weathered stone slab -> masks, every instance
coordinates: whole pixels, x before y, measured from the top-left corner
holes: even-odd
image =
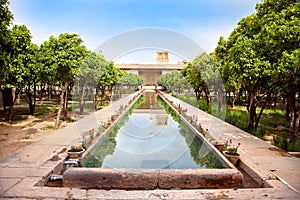
[[[167,170],[161,169],[159,176],[159,188],[164,189],[181,188],[188,189],[199,188],[197,189],[204,188],[208,189],[213,188],[228,188],[241,187],[242,185],[243,176],[238,170],[230,169],[201,169],[197,170],[193,169],[181,170]]]
[[[275,180],[276,178],[275,176],[266,170],[262,169],[261,170],[261,166],[254,164],[256,163],[251,163],[247,157],[243,157],[243,159],[240,159],[239,166],[240,167],[246,172],[257,182],[262,186],[266,180]]]
[[[0,173],[0,178],[16,178],[33,177],[42,177],[44,176],[50,172],[48,169],[44,169],[36,168],[37,169],[31,168],[1,168]]]
[[[11,179],[13,178],[5,178],[1,177],[0,182],[0,197],[2,196],[2,192],[3,193],[15,185],[19,182],[21,181],[21,179],[15,178]]]
[[[39,180],[39,179],[35,177],[36,178],[28,178],[21,180],[14,185],[5,192],[1,194],[0,199],[4,198],[8,198],[17,199],[25,197],[28,199],[72,199],[68,197],[71,195],[69,194],[75,194],[70,192],[75,190],[73,189],[66,188],[50,187],[38,187],[34,186]],[[85,191],[81,191],[81,196],[85,196],[86,192]],[[76,191],[76,196],[79,196],[78,191]]]
[[[91,188],[96,189],[156,189],[158,181],[158,176],[159,170],[121,170],[111,169],[89,168],[71,168],[66,171],[63,175],[63,183],[64,187],[80,188],[89,189]]]
[[[64,173],[63,178],[63,183],[64,187],[80,188],[87,189],[156,189],[154,188],[167,189],[177,188],[186,189],[196,189],[204,188],[208,189],[213,188],[233,188],[242,186],[243,176],[238,170],[232,169],[201,169],[197,170],[193,169],[181,170],[170,170],[166,169],[154,170],[137,170],[135,171],[129,170],[103,169],[93,168],[71,168]]]

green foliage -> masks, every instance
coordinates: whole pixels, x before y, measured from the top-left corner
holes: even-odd
[[[70,150],[68,151],[71,152],[80,152],[84,150],[84,148],[81,144],[80,146],[71,146]]]
[[[10,2],[7,0],[1,0],[0,5],[0,19],[1,23],[0,24],[1,30],[1,34],[5,33],[2,31],[7,30],[7,29],[11,23],[11,22],[13,18],[13,16],[11,12],[8,7],[9,7]],[[3,41],[2,39],[1,37],[1,41]]]
[[[227,92],[237,92],[241,86],[240,83],[237,82],[237,79],[228,68],[230,68],[230,66],[226,57],[227,49],[227,44],[226,40],[222,37],[220,37],[219,41],[215,50],[212,55],[215,62],[218,67],[218,69],[221,74],[225,88]]]
[[[98,83],[105,74],[107,69],[110,64],[110,63],[106,61],[102,55],[97,54],[93,52],[89,52],[89,53],[85,58],[82,63],[78,71],[78,74],[76,78],[74,85],[75,86],[73,91],[74,93],[72,94],[73,100],[78,99],[79,102],[73,102],[73,110],[75,110],[78,106],[80,109],[80,114],[83,114],[84,108],[86,108],[85,104],[87,100],[92,101],[90,100],[94,101],[94,89],[98,87]],[[95,109],[95,105],[93,105],[92,109]]]
[[[240,110],[239,107],[235,107],[237,108],[233,110],[232,109],[228,109],[226,113],[226,116],[225,121],[241,129],[246,131],[247,129],[247,120],[248,116],[247,115],[247,111],[243,110]]]
[[[45,127],[41,128],[42,130],[53,129],[54,129],[54,126],[52,125],[46,125]]]
[[[9,38],[10,40],[9,33],[10,35],[9,27],[11,24],[13,17],[12,13],[9,9],[9,1],[7,0],[1,0],[0,3],[0,67],[0,85],[5,84],[5,83],[7,79],[7,73],[6,75],[7,70],[10,60],[10,55],[9,57],[10,51],[10,45]]]
[[[162,75],[157,79],[157,83],[162,86],[166,87],[168,89],[174,90],[183,89],[187,89],[191,88],[187,80],[182,74],[177,71],[173,71]]]
[[[70,87],[74,82],[84,58],[88,53],[85,46],[82,45],[83,40],[77,34],[61,33],[58,37],[50,36],[49,40],[44,42],[41,46],[40,56],[41,56],[39,61],[45,69],[43,75],[48,78],[46,79],[51,85],[59,84],[60,88],[60,106],[58,110],[56,120],[55,127],[58,128],[60,123],[59,122],[62,110],[64,113],[64,120],[67,120],[68,106],[68,99],[69,95]],[[50,73],[47,75],[46,73]]]
[[[266,129],[265,125],[260,125],[256,131],[252,131],[252,134],[259,138],[263,139],[264,141],[266,134]]]
[[[77,78],[79,86],[81,87],[90,85],[95,86],[96,86],[97,83],[103,75],[106,68],[109,64],[104,58],[102,55],[97,54],[93,52],[90,52],[85,58],[83,61],[83,62],[79,69]]]
[[[8,54],[9,58],[6,63],[3,67],[3,72],[1,82],[8,87],[15,86],[22,84],[26,75],[28,75],[28,71],[27,68],[31,66],[29,64],[31,61],[30,57],[31,49],[31,36],[30,32],[25,25],[14,25],[10,31],[8,37],[9,49],[6,53]]]
[[[274,135],[274,139],[273,144],[278,147],[284,149],[288,151],[299,151],[300,147],[300,141],[299,139],[294,142],[288,142],[288,129],[289,123],[284,119],[285,114],[284,109],[265,109],[265,113],[261,116],[261,123],[256,131],[250,132],[257,137],[262,139],[266,139],[266,136]],[[248,117],[246,109],[242,106],[235,106],[235,110],[227,106],[225,121],[247,132],[247,123]],[[205,102],[202,98],[199,102],[199,108],[209,113],[216,108],[213,108],[216,106],[207,107]],[[177,95],[177,99],[178,98],[192,105],[197,103],[194,97],[189,97]],[[218,112],[211,113],[218,118]],[[279,130],[278,127],[283,127],[282,130]]]
[[[194,89],[194,91],[198,102],[203,94],[204,94],[206,101],[207,106],[209,106],[211,102],[210,94],[212,90],[217,101],[218,107],[217,109],[219,113],[226,102],[224,100],[224,93],[223,82],[214,59],[213,58],[214,55],[210,56],[204,52],[195,58],[192,63],[190,63],[185,67],[183,68],[182,73],[183,75],[192,86]]]
[[[274,145],[278,147],[283,149],[287,149],[288,145],[288,142],[286,137],[278,136],[274,138]]]
[[[109,62],[108,65],[105,66],[105,69],[102,75],[98,81],[98,87],[103,88],[111,86],[115,86],[116,85],[123,74],[123,70],[122,72],[119,68],[116,68],[112,62]]]
[[[142,77],[136,74],[129,73],[125,72],[121,77],[119,81],[118,80],[118,84],[129,86],[135,86],[142,85],[145,81],[146,80]]]
[[[168,114],[170,114],[171,115],[173,120],[179,123],[181,122],[181,119],[172,108],[167,105],[161,97],[157,96],[157,101],[158,105],[162,107],[167,113]]]
[[[49,40],[44,42],[41,46],[41,51],[42,57],[40,58],[40,62],[43,63],[43,67],[47,67],[46,68],[45,72],[48,72],[56,79],[52,81],[57,81],[61,83],[70,82],[74,81],[75,77],[77,76],[78,72],[83,60],[87,54],[87,50],[86,50],[85,46],[81,45],[83,41],[77,34],[62,33],[58,37],[50,36]]]
[[[209,73],[205,73],[210,67],[210,62],[207,54],[206,53],[202,53],[201,55],[195,58],[193,62],[188,64],[187,66],[182,69],[182,73],[183,75],[192,86],[194,89],[196,93],[197,98],[198,98],[197,93],[199,91],[208,91],[208,81],[207,83]]]
[[[176,94],[178,95],[174,95],[172,96],[176,97],[185,102],[198,108],[199,107],[200,109],[199,104],[194,96],[186,96],[180,95]]]
[[[198,164],[200,166],[202,166],[206,168],[223,168],[225,167],[222,163],[221,159],[217,156],[217,154],[208,147],[197,134],[192,131],[185,123],[174,111],[171,107],[169,107],[158,95],[157,100],[158,104],[166,110],[166,112],[172,116],[173,120],[179,123],[180,130],[180,134],[185,138],[186,143],[189,147],[190,153],[192,157],[194,162]]]
[[[263,109],[258,115],[256,111],[257,105],[262,104],[267,101],[261,101],[259,97],[265,95],[269,96],[275,92],[280,92],[288,96],[287,115],[291,117],[290,130],[290,135],[294,140],[297,136],[298,128],[293,124],[298,120],[295,113],[299,112],[299,109],[294,109],[297,107],[295,99],[297,92],[299,95],[300,81],[300,66],[299,62],[300,52],[300,2],[293,0],[283,1],[285,0],[266,0],[256,5],[257,12],[241,20],[236,28],[231,34],[227,41],[222,36],[214,52],[214,56],[219,69],[222,74],[227,92],[235,92],[240,90],[247,91],[248,97],[248,123],[247,127],[249,131],[257,128]]]
[[[296,141],[292,143],[288,143],[288,146],[287,150],[293,152],[300,152],[300,139],[296,140]]]
[[[289,136],[285,133],[281,133],[277,135],[274,138],[273,144],[278,147],[283,149],[287,151],[295,152],[299,152],[300,150],[300,139],[299,139],[294,142],[290,142],[288,141],[288,137],[286,136]]]
[[[211,107],[209,104],[208,106],[206,102],[202,97],[198,102],[198,108],[210,114],[211,114]]]

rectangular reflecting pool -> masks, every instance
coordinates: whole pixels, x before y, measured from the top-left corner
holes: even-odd
[[[230,163],[224,159],[220,153],[210,144],[181,116],[161,97],[153,92],[144,92],[133,105],[118,118],[109,131],[104,134],[84,153],[83,157],[80,161],[82,168],[70,168],[64,173],[63,177],[64,186],[84,188],[124,189],[187,188],[228,188],[241,186],[243,177],[241,173]]]
[[[168,106],[161,98],[154,93],[147,92],[140,98],[136,108],[122,119],[115,124],[115,128],[109,133],[98,141],[82,161],[83,167],[93,167],[118,169],[122,168],[149,169],[185,169],[222,168],[230,168],[212,148],[205,143],[200,136],[196,133],[171,109]]]

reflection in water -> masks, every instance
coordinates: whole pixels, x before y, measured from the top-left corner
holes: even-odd
[[[202,142],[201,138],[196,135],[186,124],[184,124],[172,109],[167,106],[165,102],[154,93],[145,93],[144,96],[146,97],[144,102],[139,102],[139,105],[128,117],[121,120],[111,133],[101,139],[92,151],[93,152],[84,159],[84,166],[89,167],[114,168],[149,168],[154,169],[161,168],[182,169],[205,168],[222,168],[227,167],[211,149]]]

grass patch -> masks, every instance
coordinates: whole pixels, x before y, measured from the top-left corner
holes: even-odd
[[[247,111],[242,110],[244,109],[239,109],[239,107],[237,107],[234,109],[227,108],[227,110],[225,120],[227,122],[245,131],[247,130],[247,124],[248,118]]]
[[[28,128],[33,126],[37,123],[32,122],[30,123],[29,123],[25,125],[22,126],[22,128]]]
[[[299,140],[295,140],[297,141],[293,143],[288,143],[288,149],[287,147],[288,151],[295,152],[300,152],[300,139],[297,139]]]
[[[79,102],[75,101],[70,101],[68,105],[68,110],[75,110],[79,109],[80,105],[79,107]],[[87,101],[84,105],[84,110],[88,109],[89,110],[94,110],[94,103],[91,101]]]
[[[12,119],[12,122],[9,123],[13,123],[13,121],[21,121],[27,119],[27,116],[21,115],[16,115],[18,116],[14,116]]]
[[[185,102],[198,108],[199,106],[199,105],[195,97],[193,96],[187,96],[177,95],[173,94],[173,96]]]
[[[38,116],[44,115],[45,113],[54,112],[56,111],[56,105],[52,103],[48,102],[46,103],[40,104],[42,105],[37,104],[36,107],[35,111],[33,115],[37,117]]]
[[[47,125],[44,127],[40,129],[43,130],[53,129],[56,128],[52,125]]]

